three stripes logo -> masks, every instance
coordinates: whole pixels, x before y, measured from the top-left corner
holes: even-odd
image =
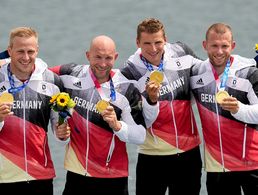
[[[73,85],[79,88],[83,88],[82,87],[81,81],[79,81],[74,83],[73,84]]]
[[[0,88],[0,92],[2,92],[6,90],[6,88],[7,87],[3,86]]]
[[[200,85],[204,85],[202,78],[200,78],[200,79],[196,81],[196,84]]]

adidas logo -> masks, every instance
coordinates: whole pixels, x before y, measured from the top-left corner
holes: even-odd
[[[0,92],[2,92],[6,90],[6,88],[7,87],[3,86],[0,88]]]
[[[81,81],[74,83],[73,84],[73,85],[79,88],[82,88]]]
[[[196,81],[196,84],[200,85],[204,85],[202,78],[200,78],[200,79]]]

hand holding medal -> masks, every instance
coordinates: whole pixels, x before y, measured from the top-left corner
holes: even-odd
[[[11,107],[13,103],[14,99],[12,94],[5,92],[1,94],[0,99],[0,121],[3,121],[6,116],[11,115],[14,113],[12,112],[11,111]]]

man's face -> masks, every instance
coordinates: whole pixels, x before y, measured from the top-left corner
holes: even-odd
[[[236,42],[232,41],[232,36],[230,32],[229,31],[223,34],[219,34],[214,32],[215,31],[211,31],[208,36],[207,40],[203,42],[203,46],[206,51],[211,63],[214,67],[217,67],[226,66],[227,61],[230,57],[232,51],[235,47],[235,43]]]
[[[140,37],[141,38],[136,40],[137,44],[138,47],[141,48],[142,54],[152,65],[158,66],[160,63],[162,56],[164,52],[164,46],[166,43],[166,39],[163,35],[163,33],[162,31],[158,31],[160,32],[149,34],[151,33],[148,33],[142,32]]]
[[[32,72],[34,68],[36,58],[38,54],[38,45],[37,41],[35,37],[28,37],[30,38],[22,37],[16,37],[13,39],[13,43],[12,47],[9,47],[8,50],[11,60],[11,71],[17,76],[24,77],[29,76]]]
[[[86,52],[86,55],[88,60],[90,64],[91,69],[98,81],[98,82],[103,83],[109,80],[109,76],[110,72],[114,65],[116,58],[117,60],[118,55],[113,47],[105,46],[96,47],[98,46],[91,48],[90,51]]]

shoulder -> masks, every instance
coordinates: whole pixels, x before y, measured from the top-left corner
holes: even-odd
[[[165,50],[165,51],[170,53],[170,55],[174,57],[178,57],[186,55],[190,55],[196,58],[198,58],[190,47],[186,44],[180,41],[178,41],[174,43],[166,43]]]

